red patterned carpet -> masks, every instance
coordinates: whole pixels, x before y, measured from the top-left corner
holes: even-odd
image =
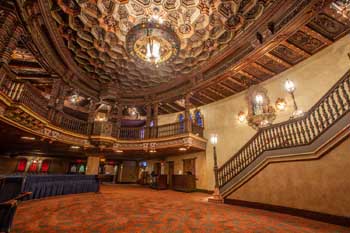
[[[16,215],[12,232],[20,233],[35,232],[51,233],[58,232],[97,233],[132,232],[158,232],[163,233],[198,232],[202,233],[207,232],[252,232],[256,233],[281,232],[295,233],[350,232],[349,228],[342,227],[277,213],[228,205],[207,203],[207,195],[200,193],[183,193],[171,191],[157,191],[138,186],[126,185],[109,186],[103,185],[100,194],[92,193],[53,197],[46,199],[25,202],[21,203]]]

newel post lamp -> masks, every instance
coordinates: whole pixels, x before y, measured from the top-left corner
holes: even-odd
[[[213,151],[214,171],[215,183],[213,196],[208,198],[208,201],[211,202],[219,203],[223,203],[223,199],[220,194],[219,188],[218,171],[217,158],[216,147],[218,140],[218,135],[216,134],[212,134],[210,138],[210,141],[213,146]]]
[[[298,107],[295,98],[294,93],[296,89],[294,82],[288,79],[285,82],[284,87],[285,85],[285,90],[291,95],[293,102],[294,106],[294,110],[292,118],[299,117],[303,115],[303,111],[298,109]]]

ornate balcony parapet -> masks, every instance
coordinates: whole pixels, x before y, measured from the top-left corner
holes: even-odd
[[[184,122],[151,127],[139,127],[135,128],[127,127],[119,127],[111,122],[100,122],[96,121],[92,123],[82,120],[76,118],[57,110],[52,111],[49,118],[48,100],[42,96],[40,92],[30,84],[16,81],[14,75],[4,66],[0,68],[0,120],[28,132],[36,135],[45,140],[54,141],[59,141],[74,145],[78,145],[86,149],[93,148],[104,149],[114,151],[118,148],[124,150],[139,150],[148,151],[151,149],[158,149],[176,147],[192,147],[201,150],[205,150],[206,146],[206,140],[202,138],[203,134],[203,128],[192,123],[191,132],[186,132]]]

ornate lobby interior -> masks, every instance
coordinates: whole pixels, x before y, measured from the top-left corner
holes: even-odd
[[[350,232],[350,0],[0,0],[0,233],[77,232],[81,233],[148,232],[170,233],[189,232],[287,233]]]

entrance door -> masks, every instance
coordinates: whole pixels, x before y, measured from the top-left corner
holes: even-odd
[[[168,164],[168,184],[169,188],[172,188],[173,179],[172,178],[174,174],[174,163],[173,161],[169,161]]]

